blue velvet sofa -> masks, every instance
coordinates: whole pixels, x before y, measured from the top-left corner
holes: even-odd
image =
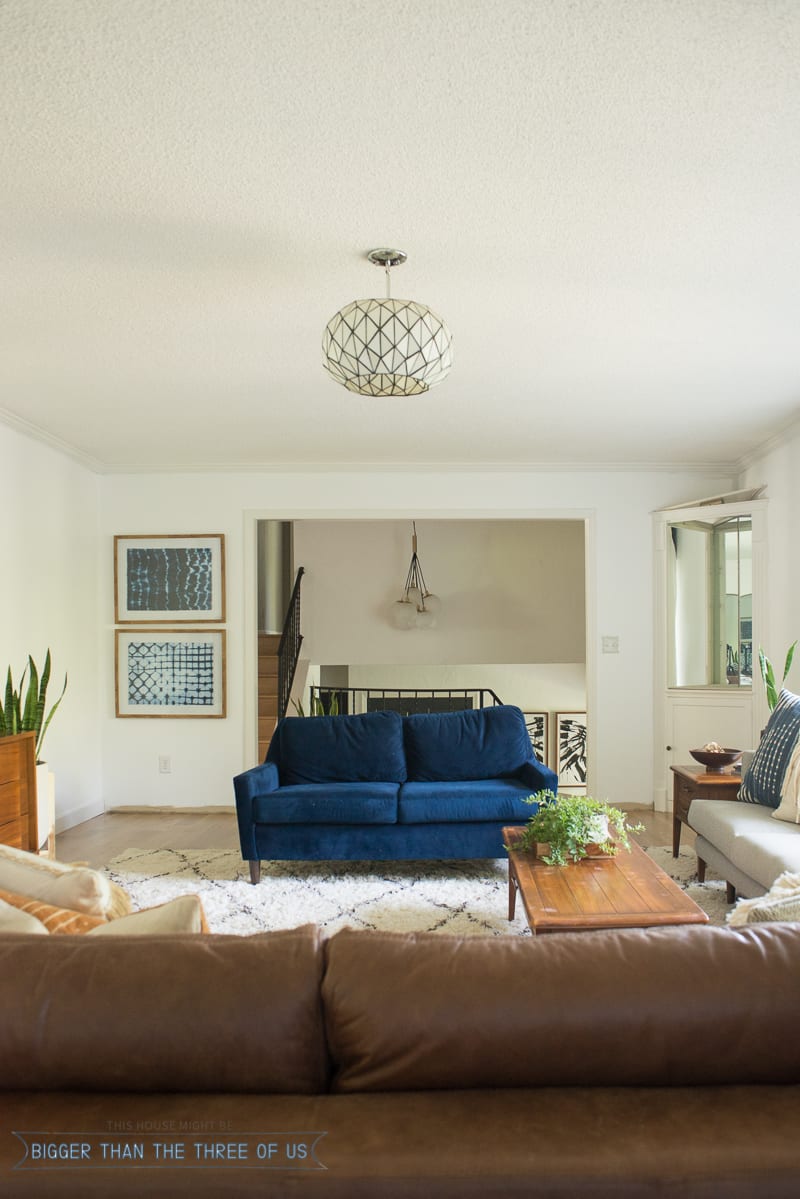
[[[405,716],[390,711],[329,717],[283,718],[276,727],[264,763],[234,777],[234,787],[242,856],[250,865],[251,882],[259,882],[261,860],[371,860],[496,858],[503,854],[502,826],[526,821],[536,809],[523,800],[541,789],[557,790],[557,776],[535,758],[521,710],[512,706],[502,706],[448,713]]]

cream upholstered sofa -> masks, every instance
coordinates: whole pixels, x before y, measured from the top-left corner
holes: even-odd
[[[695,831],[699,874],[702,882],[707,865],[728,882],[730,901],[737,894],[747,897],[764,896],[784,873],[800,873],[800,698],[783,689],[777,705],[771,714],[758,747],[745,763],[738,799],[722,801],[696,799],[689,805],[688,824]]]

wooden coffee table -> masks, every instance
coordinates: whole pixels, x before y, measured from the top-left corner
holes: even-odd
[[[553,932],[656,926],[689,923],[707,923],[708,917],[664,871],[633,841],[630,853],[623,849],[614,857],[590,857],[563,867],[548,865],[531,850],[518,851],[512,847],[523,831],[520,827],[503,828],[504,843],[509,845],[509,921],[514,917],[517,892],[521,895],[529,926],[534,934]]]

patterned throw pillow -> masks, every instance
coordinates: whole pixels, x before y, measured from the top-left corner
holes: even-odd
[[[744,802],[761,804],[776,809],[781,803],[781,794],[785,775],[800,734],[800,698],[785,689],[780,692],[779,701],[770,716],[762,737],[751,762],[743,778],[738,797]]]
[[[39,934],[47,935],[47,930],[43,924],[31,914],[23,911],[0,898],[0,935],[9,933],[26,935]]]
[[[0,899],[16,908],[32,916],[42,924],[50,934],[82,934],[107,923],[105,917],[58,907],[30,897],[3,890],[0,890]]]

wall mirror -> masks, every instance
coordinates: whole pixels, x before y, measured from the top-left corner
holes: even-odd
[[[728,515],[717,520],[699,520],[671,521],[667,527],[668,632],[668,683],[670,687],[751,686],[753,661],[752,627],[753,605],[753,555],[752,516]]]

